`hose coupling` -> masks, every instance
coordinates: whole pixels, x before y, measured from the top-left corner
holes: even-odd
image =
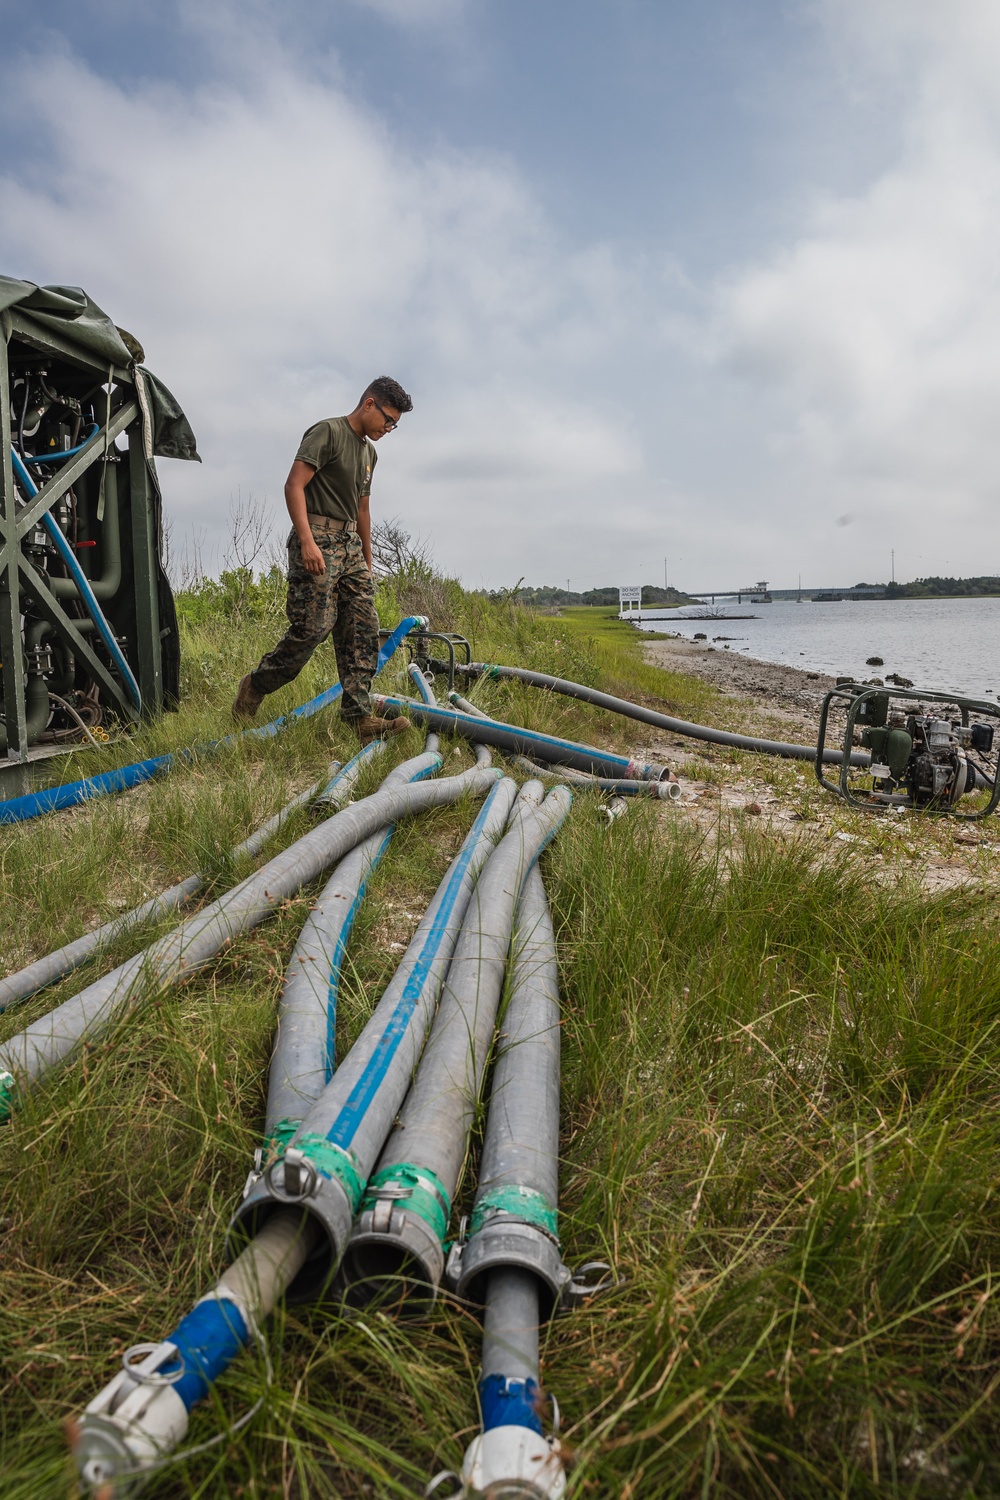
[[[397,1163],[375,1174],[368,1184],[345,1257],[344,1268],[349,1300],[364,1303],[388,1291],[417,1297],[422,1303],[433,1301],[445,1270],[444,1242],[451,1211],[450,1194],[434,1173],[416,1163]]]
[[[257,1235],[272,1214],[287,1206],[300,1207],[319,1228],[318,1244],[284,1294],[289,1302],[316,1300],[327,1290],[337,1269],[350,1235],[351,1225],[365,1185],[349,1153],[322,1138],[305,1135],[268,1164],[259,1177],[252,1173],[230,1224],[227,1240],[227,1253],[232,1260],[243,1250],[248,1236]]]
[[[491,1428],[475,1438],[466,1451],[461,1476],[463,1488],[460,1493],[470,1500],[562,1500],[566,1487],[560,1441],[556,1436],[545,1438],[529,1427],[505,1425]]]
[[[558,1241],[536,1224],[498,1214],[469,1238],[465,1239],[466,1220],[462,1221],[460,1236],[450,1250],[445,1271],[445,1282],[460,1299],[478,1305],[484,1303],[488,1272],[502,1267],[523,1269],[538,1277],[542,1317],[547,1318],[571,1303],[565,1302],[565,1294],[573,1279],[571,1270],[563,1263]]]
[[[183,1440],[188,1426],[188,1409],[175,1388],[186,1372],[175,1344],[165,1341],[159,1344],[135,1345],[122,1356],[122,1369],[86,1407],[80,1421],[73,1427],[72,1450],[83,1482],[91,1487],[111,1486],[117,1498],[131,1493],[139,1480]]]
[[[609,1262],[597,1260],[584,1263],[564,1286],[561,1303],[561,1311],[572,1310],[595,1297],[625,1287],[627,1278],[619,1275]]]
[[[316,1188],[319,1174],[315,1165],[301,1149],[291,1146],[287,1149],[281,1162],[282,1174],[280,1186],[271,1182],[272,1169],[279,1164],[275,1161],[268,1166],[265,1175],[275,1195],[288,1202],[293,1202],[312,1196]]]

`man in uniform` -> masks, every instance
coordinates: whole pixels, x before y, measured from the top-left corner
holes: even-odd
[[[320,421],[305,432],[283,490],[293,529],[288,542],[289,563],[286,611],[290,625],[281,641],[240,682],[232,713],[239,720],[253,720],[264,697],[295,678],[323,640],[332,633],[342,689],[341,716],[353,727],[361,743],[410,727],[407,718],[388,720],[373,715],[369,689],[378,661],[378,623],[373,601],[370,502],[371,480],[377,457],[373,444],[397,427],[402,414],[412,410],[411,398],[396,380],[383,376],[371,382],[351,414]]]

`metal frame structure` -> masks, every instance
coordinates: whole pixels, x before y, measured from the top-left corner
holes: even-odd
[[[937,704],[957,707],[964,727],[969,724],[970,713],[979,718],[988,718],[1000,727],[1000,709],[989,702],[941,692],[882,687],[846,682],[830,690],[824,698],[820,715],[817,750],[814,766],[817,779],[824,788],[840,797],[852,807],[867,811],[884,811],[894,805],[907,805],[910,800],[891,793],[867,791],[859,794],[850,787],[851,757],[855,731],[867,702],[880,696],[902,700],[914,706]],[[830,710],[835,704],[846,706],[847,712],[838,782],[832,782],[823,773],[823,760]],[[922,805],[919,811],[933,815],[947,815],[962,821],[976,821],[991,815],[1000,803],[1000,755],[992,777],[986,774],[986,768],[976,766],[990,792],[986,805],[972,812],[961,813],[953,806]]]
[[[448,677],[448,691],[453,691],[455,687],[456,657],[456,648],[463,651],[466,665],[471,665],[471,646],[467,638],[456,632],[435,632],[425,630],[414,634],[412,641],[407,641],[411,658],[423,670],[437,674],[446,672]],[[431,657],[429,644],[431,640],[443,643],[448,653],[448,663]]]
[[[156,491],[143,442],[143,413],[131,370],[103,360],[99,355],[36,321],[29,312],[15,306],[0,314],[0,520],[0,661],[3,671],[8,763],[24,764],[29,760],[24,683],[27,664],[21,636],[25,601],[45,619],[99,686],[105,703],[128,721],[138,717],[123,684],[49,587],[44,575],[32,562],[24,544],[44,514],[95,464],[125,459],[113,446],[119,435],[127,435],[131,526],[131,578],[122,582],[135,606],[136,637],[127,654],[140,686],[145,714],[159,713],[163,706],[163,673],[157,581]],[[42,486],[37,496],[25,504],[15,488],[11,457],[12,431],[10,393],[11,345],[27,359],[48,358],[93,376],[105,417],[99,431]]]

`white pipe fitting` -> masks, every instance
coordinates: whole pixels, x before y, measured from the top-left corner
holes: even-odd
[[[189,1413],[170,1380],[158,1374],[160,1367],[175,1361],[176,1347],[168,1341],[144,1349],[145,1359],[130,1365],[131,1375],[124,1367],[87,1406],[73,1446],[82,1481],[91,1487],[113,1486],[117,1497],[129,1494],[136,1483],[182,1442],[188,1427]]]
[[[465,1495],[471,1500],[563,1500],[566,1484],[558,1438],[546,1439],[527,1427],[508,1425],[493,1428],[475,1438],[466,1452],[461,1473]]]

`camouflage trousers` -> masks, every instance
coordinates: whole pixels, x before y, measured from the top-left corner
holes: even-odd
[[[257,692],[267,695],[294,679],[322,642],[332,633],[339,677],[342,686],[341,717],[356,721],[372,712],[369,689],[376,668],[379,646],[377,617],[374,606],[372,580],[364,560],[360,537],[354,529],[330,533],[317,525],[314,537],[324,556],[325,572],[317,575],[304,570],[299,539],[293,530],[288,543],[288,586],[286,606],[289,628],[279,643],[262,658],[250,679]]]

